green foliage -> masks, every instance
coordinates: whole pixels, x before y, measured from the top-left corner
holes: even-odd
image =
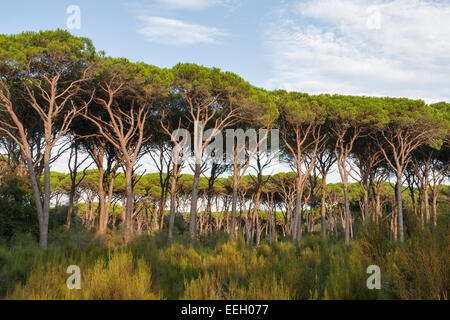
[[[448,294],[449,254],[449,234],[448,225],[440,224],[437,232],[417,231],[403,245],[388,239],[388,229],[371,223],[360,237],[348,246],[308,234],[299,248],[290,242],[277,242],[272,245],[250,246],[243,241],[230,242],[224,237],[200,244],[194,248],[190,247],[188,238],[170,245],[148,236],[138,238],[127,248],[107,242],[92,233],[65,232],[52,241],[47,251],[40,250],[34,241],[24,237],[15,239],[10,248],[0,244],[0,297],[11,299],[247,299],[446,299]],[[69,291],[66,286],[66,267],[74,264],[80,266],[82,273],[82,289]],[[369,290],[366,286],[367,275],[366,270],[369,265],[378,265],[381,270],[382,290]]]
[[[38,228],[37,217],[34,207],[33,196],[32,196],[28,180],[17,177],[10,177],[2,184],[0,184],[0,238],[10,239],[15,233],[28,233],[37,237],[39,232]]]
[[[95,54],[95,49],[90,39],[79,37],[75,37],[66,31],[58,29],[54,31],[25,32],[15,35],[0,35],[0,60],[7,59],[15,62],[15,66],[24,68],[29,67],[34,67],[45,64],[46,62],[53,63],[60,63],[63,61],[70,61],[77,62],[82,61],[87,58],[93,58]],[[27,66],[28,61],[32,61],[31,65]]]
[[[23,299],[40,300],[44,299],[95,300],[125,300],[136,299],[155,300],[160,298],[160,294],[150,290],[151,284],[151,272],[147,265],[141,259],[134,262],[131,253],[116,251],[105,256],[97,258],[94,263],[87,265],[83,263],[78,266],[83,270],[82,286],[82,290],[69,290],[66,285],[65,281],[67,277],[64,266],[71,261],[63,259],[59,264],[54,262],[47,265],[36,265],[27,279],[27,287],[17,286],[8,298],[11,299]]]
[[[422,230],[417,232],[414,237],[408,239],[405,243],[397,244],[396,248],[388,255],[387,267],[389,276],[388,280],[393,294],[396,298],[403,299],[430,299],[437,300],[448,299],[450,279],[449,280],[450,269],[449,242],[450,238],[447,226],[443,232],[433,233],[426,230]]]
[[[50,249],[41,251],[35,243],[39,230],[28,179],[5,176],[9,169],[5,166],[0,177],[0,298],[23,299],[360,299],[447,299],[449,284],[449,187],[441,188],[438,201],[438,228],[432,232],[425,229],[409,210],[413,206],[404,190],[406,243],[393,243],[386,223],[395,208],[394,186],[386,182],[381,185],[382,224],[362,226],[357,212],[362,204],[362,188],[357,182],[349,186],[351,209],[358,220],[353,225],[355,239],[349,246],[311,234],[306,235],[300,247],[283,241],[257,247],[247,245],[242,239],[233,243],[223,231],[202,235],[200,243],[194,248],[187,245],[186,223],[179,213],[175,219],[175,243],[168,245],[166,231],[135,239],[127,248],[120,233],[109,230],[102,238],[82,229],[79,217],[73,217],[71,233],[62,231],[68,208],[59,206],[50,210]],[[330,95],[317,95],[279,90],[271,92],[254,87],[234,73],[182,62],[169,70],[142,63],[133,63],[124,58],[111,58],[97,53],[89,39],[74,36],[62,30],[4,35],[0,35],[0,52],[1,92],[6,94],[0,106],[3,133],[16,134],[5,103],[10,95],[14,111],[23,125],[33,149],[51,142],[41,142],[43,130],[42,119],[47,117],[30,107],[28,99],[23,98],[24,91],[43,106],[50,107],[48,96],[49,80],[56,74],[59,81],[57,99],[78,105],[92,88],[96,89],[86,113],[111,119],[115,113],[119,122],[131,118],[135,103],[149,108],[143,135],[151,138],[147,145],[170,143],[159,122],[162,115],[172,129],[180,125],[188,128],[196,120],[207,121],[205,130],[224,121],[223,127],[280,127],[284,143],[294,145],[304,138],[309,142],[319,140],[309,129],[319,125],[331,154],[336,140],[343,146],[360,132],[350,157],[375,152],[357,145],[369,145],[382,152],[386,161],[378,165],[391,171],[399,170],[392,163],[392,156],[407,144],[413,146],[401,157],[405,167],[417,148],[427,146],[440,166],[448,165],[449,104],[445,102],[428,105],[421,100]],[[155,211],[162,189],[159,174],[138,175],[134,191],[137,197],[136,208],[144,202],[146,215]],[[263,198],[270,193],[275,204],[287,211],[287,199],[281,199],[280,187],[293,189],[296,173],[274,174],[262,188]],[[95,196],[88,201],[94,216],[98,214],[99,203],[94,202],[99,185],[99,170],[88,170],[78,189]],[[84,285],[82,291],[69,291],[65,286],[65,267],[75,263],[82,268]],[[327,214],[336,215],[343,202],[342,184],[327,184]],[[49,181],[52,199],[67,194],[71,182],[67,174],[51,172]],[[383,286],[381,292],[366,289],[366,267],[374,263],[382,268]],[[99,128],[77,116],[70,128],[71,134],[98,138]],[[242,179],[239,192],[246,191],[247,200],[253,199],[255,187],[254,177],[247,175]],[[232,179],[218,178],[212,190],[214,194],[230,194]],[[185,195],[192,191],[193,175],[183,174],[178,179],[179,193]],[[118,173],[113,187],[114,197],[121,198],[125,192],[125,174]],[[110,113],[106,115],[102,102],[109,98],[104,86],[118,89]],[[121,151],[113,150],[111,139],[105,146],[108,165],[120,158]],[[58,136],[62,120],[71,115],[64,109],[54,117],[53,135]],[[65,96],[89,65],[88,79],[76,90]],[[208,191],[208,179],[201,176],[198,187],[200,197]],[[103,147],[83,139],[83,150]],[[122,208],[114,202],[109,213],[116,218]],[[77,203],[79,216],[89,208],[87,203]],[[295,157],[298,151],[281,146],[288,157]],[[258,210],[260,220],[267,221],[268,211]],[[275,212],[276,222],[283,222],[283,213]],[[42,150],[33,150],[33,154],[40,155]],[[216,212],[210,215],[215,219],[220,214]],[[246,213],[238,213],[240,219]]]

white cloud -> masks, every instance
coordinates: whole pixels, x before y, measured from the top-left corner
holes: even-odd
[[[204,43],[209,44],[219,43],[221,38],[228,36],[228,34],[215,28],[196,24],[192,24],[178,20],[152,16],[139,18],[144,22],[144,26],[139,31],[147,40],[158,43],[171,45],[196,44]]]
[[[355,0],[316,0],[295,3],[277,11],[273,22],[269,25],[265,42],[270,58],[273,63],[273,76],[264,84],[269,87],[318,93],[322,92],[352,94],[403,96],[426,99],[427,101],[450,100],[450,2],[441,3],[419,0],[400,0],[379,2]],[[373,15],[379,12],[379,18]]]
[[[227,7],[231,6],[234,1],[232,0],[158,0],[158,2],[162,3],[174,8],[178,8],[194,10],[201,10],[214,6],[218,6],[218,5]]]

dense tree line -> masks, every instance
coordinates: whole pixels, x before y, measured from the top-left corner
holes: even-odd
[[[110,228],[122,228],[127,243],[134,232],[152,232],[165,228],[166,208],[169,208],[167,226],[170,241],[173,237],[176,219],[181,216],[188,222],[191,241],[214,230],[224,230],[234,237],[243,232],[248,243],[259,244],[262,237],[270,242],[281,236],[289,237],[295,242],[301,242],[303,230],[311,232],[319,225],[323,238],[343,230],[346,244],[350,241],[356,221],[365,227],[370,221],[390,224],[393,238],[405,241],[404,214],[414,214],[424,226],[436,226],[439,202],[448,201],[448,188],[441,188],[449,176],[450,104],[445,102],[428,105],[421,100],[299,93],[280,90],[270,92],[253,86],[235,74],[192,64],[179,64],[170,69],[108,57],[96,50],[89,39],[75,37],[63,30],[36,33],[28,32],[15,35],[0,35],[0,137],[2,151],[2,186],[12,176],[28,176],[32,196],[29,200],[37,214],[41,248],[47,248],[49,217],[52,203],[58,204],[63,194],[69,199],[66,227],[70,229],[73,216],[80,216],[87,227],[96,226],[102,235]],[[271,128],[280,131],[280,150],[282,159],[292,167],[292,173],[268,175],[268,167],[276,155],[260,149],[260,144],[235,144],[216,160],[220,142],[214,131],[239,128],[260,131],[260,141],[269,140]],[[175,129],[188,129],[195,148],[188,155],[182,145],[186,142],[172,137]],[[51,163],[68,152],[68,176],[51,172]],[[142,174],[140,167],[144,154],[150,156],[158,170],[156,174]],[[326,179],[335,164],[343,183],[337,185],[328,185]],[[190,167],[194,176],[182,175],[182,170]],[[0,198],[8,203],[8,194],[2,193]],[[237,158],[242,150],[245,155],[244,159]],[[359,182],[350,184],[350,177]],[[231,178],[222,178],[226,172]]]

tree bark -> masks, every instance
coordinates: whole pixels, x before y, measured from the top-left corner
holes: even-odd
[[[424,186],[424,203],[425,205],[426,221],[428,225],[430,222],[430,212],[429,199],[428,186]]]
[[[398,233],[401,242],[404,242],[404,238],[403,217],[403,213],[402,192],[402,175],[401,171],[397,173],[397,182],[396,186],[398,214]]]
[[[237,179],[236,174],[238,173],[234,173],[234,179],[232,193],[232,201],[231,220],[231,233],[232,239],[236,239],[236,220],[237,200],[238,197],[237,192]]]
[[[349,201],[348,184],[346,183],[344,183],[344,192],[345,212],[345,244],[348,245],[349,245],[350,241],[350,205]]]
[[[197,213],[198,188],[198,185],[201,172],[201,166],[198,162],[195,165],[195,171],[193,181],[192,194],[191,199],[190,220],[189,231],[190,233],[191,245],[195,245],[196,235]]]
[[[48,229],[48,217],[46,221],[45,218],[44,213],[42,205],[42,198],[41,200],[39,185],[36,176],[31,155],[27,154],[26,162],[32,186],[34,199],[36,206],[38,218],[40,234],[39,242],[42,249],[47,249]]]
[[[293,226],[292,237],[293,243],[301,243],[302,237],[302,190],[301,186],[300,177],[297,177],[296,199],[295,214],[295,220]]]
[[[66,224],[66,229],[69,230],[71,226],[71,218],[73,211],[73,206],[75,190],[75,188],[72,184],[69,194],[69,204],[67,213]]]
[[[131,218],[132,218],[133,196],[133,191],[132,174],[132,170],[131,166],[126,168],[125,176],[126,178],[126,199],[125,222],[125,228],[124,233],[125,243],[127,246],[129,242],[131,237],[132,227],[132,223]]]
[[[326,222],[325,224],[326,216],[326,176],[323,176],[322,179],[322,186],[321,205],[321,230],[322,238],[325,239],[326,239]]]
[[[173,242],[174,223],[176,212],[176,208],[175,203],[176,199],[177,183],[178,173],[177,175],[178,168],[176,163],[175,162],[173,170],[174,174],[172,174],[171,186],[170,193],[170,208],[169,225],[168,238],[169,242]]]

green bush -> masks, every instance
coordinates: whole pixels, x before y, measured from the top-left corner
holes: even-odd
[[[101,237],[92,232],[65,231],[52,238],[48,250],[40,250],[33,236],[16,234],[7,244],[0,245],[0,298],[15,299],[447,299],[449,284],[449,245],[450,235],[447,225],[441,221],[436,231],[416,229],[404,244],[390,240],[387,227],[369,224],[349,246],[333,240],[323,240],[320,236],[306,234],[300,246],[293,245],[291,241],[277,242],[271,245],[263,244],[258,247],[247,245],[244,240],[230,241],[222,234],[205,238],[193,248],[189,244],[189,239],[179,235],[173,245],[162,241],[167,235],[163,233],[136,237],[128,247],[123,246],[121,232],[111,232]],[[69,265],[79,265],[82,271],[82,289],[69,291],[65,285],[68,275],[65,271]],[[366,287],[367,269],[371,265],[378,265],[381,270],[382,290],[370,290]]]
[[[29,233],[37,238],[39,234],[38,221],[36,212],[34,208],[33,198],[28,184],[28,180],[17,177],[8,178],[8,179],[0,185],[0,237],[9,240],[17,233]]]

